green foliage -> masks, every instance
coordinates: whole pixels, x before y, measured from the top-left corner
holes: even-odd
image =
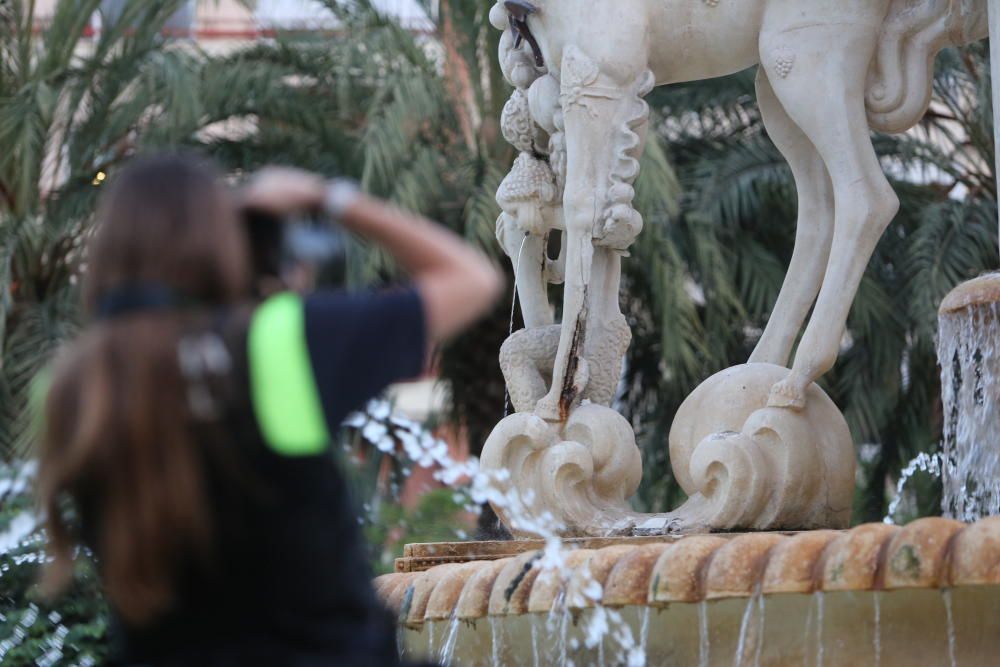
[[[33,512],[33,501],[31,497],[32,468],[31,464],[19,466],[0,465],[0,547],[0,592],[0,663],[14,667],[33,665],[98,665],[107,662],[108,642],[108,610],[102,596],[92,562],[82,557],[77,566],[75,582],[71,589],[57,600],[50,600],[41,595],[37,584],[45,558],[44,549],[44,535]]]
[[[0,460],[25,451],[29,445],[26,403],[27,386],[54,348],[77,328],[76,269],[100,185],[114,166],[147,142],[157,145],[182,141],[190,132],[199,108],[185,92],[198,72],[198,56],[187,49],[165,44],[159,30],[181,2],[134,2],[85,49],[81,48],[90,17],[100,6],[99,0],[66,1],[58,3],[48,28],[40,32],[34,31],[34,2],[15,0],[0,5],[0,178]]]
[[[122,15],[93,38],[84,35],[91,15],[100,7],[100,0],[62,0],[44,31],[34,31],[33,1],[13,0],[0,4],[0,232],[0,461],[26,453],[30,445],[26,406],[28,384],[60,342],[72,336],[79,326],[77,283],[100,186],[112,179],[118,166],[135,153],[156,148],[184,146],[210,153],[236,174],[273,162],[292,163],[328,174],[362,174],[364,164],[356,147],[367,117],[359,101],[371,98],[384,83],[354,70],[351,63],[360,59],[362,44],[291,36],[223,56],[210,57],[188,41],[163,38],[161,28],[182,2],[142,0],[127,3]],[[400,29],[386,22],[387,38]]]
[[[383,509],[378,521],[368,524],[366,534],[369,543],[375,550],[373,565],[377,575],[393,571],[394,560],[402,555],[405,544],[461,541],[469,536],[462,528],[463,523],[459,518],[465,511],[465,497],[449,489],[437,489],[422,495],[417,506],[410,510],[397,503],[389,503]]]

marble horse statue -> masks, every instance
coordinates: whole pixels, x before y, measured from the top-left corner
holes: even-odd
[[[511,0],[493,6],[490,21],[502,31],[501,70],[515,89],[502,118],[503,135],[521,152],[497,196],[502,211],[497,235],[514,264],[526,328],[506,341],[500,357],[516,412],[499,424],[484,448],[483,469],[526,506],[533,521],[520,522],[501,506],[496,508],[517,535],[540,534],[539,520],[565,536],[665,531],[845,527],[849,522],[854,470],[853,443],[842,414],[814,382],[835,365],[850,308],[871,255],[897,211],[898,202],[873,149],[869,131],[904,132],[918,123],[930,104],[934,57],[941,49],[984,38],[989,30],[985,0]],[[757,97],[767,131],[792,168],[798,195],[797,241],[785,281],[764,333],[747,364],[722,372],[697,389],[678,412],[670,437],[671,464],[690,500],[677,510],[660,515],[637,515],[626,504],[642,477],[641,462],[630,423],[610,408],[631,334],[618,305],[621,262],[644,225],[632,202],[650,116],[644,98],[655,86],[723,76],[758,64]],[[555,323],[548,285],[563,284],[562,320]],[[553,259],[548,251],[552,234],[561,234],[560,253]],[[793,360],[793,345],[807,323]]]

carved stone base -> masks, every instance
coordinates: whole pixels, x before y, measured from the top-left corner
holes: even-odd
[[[830,398],[816,384],[809,387],[807,406],[802,410],[766,407],[770,388],[789,371],[771,364],[749,364],[725,370],[703,383],[679,409],[670,436],[670,452],[674,475],[690,499],[675,511],[654,516],[633,512],[627,502],[637,489],[642,473],[640,456],[630,424],[614,410],[590,403],[574,411],[563,429],[531,413],[518,413],[500,423],[484,446],[482,470],[495,477],[499,495],[493,509],[518,537],[536,537],[548,534],[601,537],[629,534],[658,534],[750,530],[800,530],[849,527],[854,488],[855,458],[848,424]]]
[[[481,470],[492,477],[503,500],[492,503],[495,511],[512,533],[520,537],[543,537],[547,534],[566,536],[604,536],[629,534],[640,516],[631,510],[627,501],[638,489],[642,473],[641,458],[630,424],[614,410],[595,404],[587,404],[574,411],[564,426],[548,422],[531,413],[519,413],[506,418],[495,429],[485,444],[481,460]]]
[[[787,375],[788,370],[771,364],[747,364],[719,372],[696,389],[679,410],[670,434],[670,454],[674,474],[690,500],[668,516],[675,530],[803,530],[817,528],[844,528],[849,527],[855,480],[855,459],[852,437],[845,419],[830,398],[814,383],[807,392],[807,405],[802,411],[767,407],[770,388]]]

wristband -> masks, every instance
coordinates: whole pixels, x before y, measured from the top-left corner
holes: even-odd
[[[362,195],[359,185],[352,179],[340,178],[329,181],[324,198],[324,209],[334,220],[339,220],[343,215]]]

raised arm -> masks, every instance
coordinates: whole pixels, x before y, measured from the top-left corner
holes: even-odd
[[[373,241],[387,250],[410,276],[421,296],[425,309],[429,336],[434,342],[446,339],[459,332],[485,313],[497,299],[503,286],[502,274],[485,256],[442,227],[362,194],[348,183],[327,181],[313,174],[292,169],[272,168],[259,173],[242,193],[243,204],[284,216],[296,211],[324,207],[347,229]]]

